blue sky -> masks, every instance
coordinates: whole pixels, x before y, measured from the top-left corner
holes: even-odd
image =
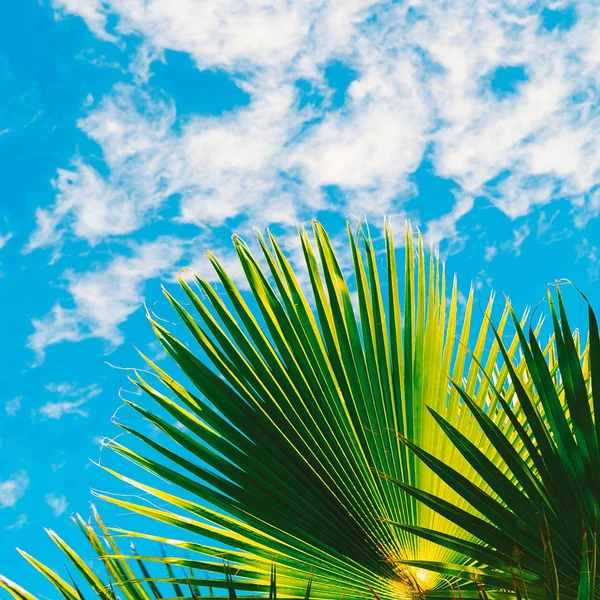
[[[318,216],[342,242],[346,215],[367,218],[376,234],[385,214],[400,230],[408,217],[442,253],[466,296],[471,280],[483,302],[492,289],[509,294],[518,309],[538,304],[548,283],[564,276],[578,283],[596,305],[599,298],[600,130],[600,9],[595,2],[372,2],[187,0],[26,0],[4,3],[0,29],[0,154],[1,160],[0,276],[3,328],[0,410],[0,550],[3,574],[19,581],[30,581],[31,571],[13,549],[17,545],[44,557],[55,556],[41,527],[57,528],[71,540],[76,534],[66,518],[73,512],[89,513],[90,487],[121,489],[89,462],[100,458],[100,439],[118,431],[109,421],[120,405],[120,388],[131,389],[121,368],[141,365],[134,348],[161,357],[145,319],[143,303],[165,318],[172,317],[160,293],[160,282],[173,289],[173,274],[187,265],[210,277],[202,252],[210,247],[241,281],[229,240],[233,230],[250,239],[253,227],[273,227],[294,261],[299,261],[295,225]],[[41,581],[32,579],[32,591],[44,589]],[[105,508],[106,520],[121,518]]]

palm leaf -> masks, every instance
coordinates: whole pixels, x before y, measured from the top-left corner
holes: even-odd
[[[404,277],[398,275],[396,250],[390,225],[385,223],[382,253],[366,228],[347,229],[353,276],[347,281],[332,242],[317,221],[298,231],[310,289],[302,289],[300,277],[273,236],[256,235],[265,267],[238,236],[233,239],[251,294],[241,293],[215,256],[208,253],[224,295],[220,295],[208,280],[179,278],[185,301],[164,290],[185,329],[176,336],[157,320],[149,319],[161,344],[188,381],[184,384],[144,356],[159,382],[153,385],[139,374],[133,379],[151,404],[126,403],[162,432],[158,443],[138,429],[123,425],[131,443],[108,442],[113,451],[157,477],[151,484],[106,467],[116,478],[160,502],[160,508],[100,493],[101,498],[148,519],[148,532],[113,530],[113,535],[163,543],[170,554],[156,560],[171,569],[206,567],[222,576],[218,584],[252,592],[269,591],[272,562],[277,563],[278,595],[298,593],[298,583],[314,577],[311,593],[320,598],[360,598],[370,589],[378,598],[447,597],[483,597],[482,580],[497,582],[499,578],[481,570],[464,550],[479,540],[490,510],[517,526],[502,502],[518,476],[505,461],[507,448],[490,441],[466,407],[464,391],[514,449],[513,464],[518,458],[530,469],[534,457],[519,429],[539,426],[524,422],[530,407],[518,405],[507,415],[493,394],[499,389],[508,398],[533,393],[534,379],[524,376],[529,366],[525,356],[517,357],[520,332],[505,339],[510,310],[503,310],[496,330],[490,327],[494,298],[484,308],[480,327],[472,329],[474,292],[461,304],[456,280],[448,287],[443,267],[432,252],[427,260],[421,237],[406,228]],[[156,598],[156,588],[135,576],[130,565],[141,557],[120,555],[111,534],[101,527],[108,549],[89,539],[106,566],[111,583],[129,600]],[[441,478],[414,453],[417,447],[452,468],[478,492],[481,502],[475,507],[448,478]],[[168,578],[152,578],[154,586],[171,585],[176,595],[208,582],[194,576],[175,578],[167,570]],[[153,521],[176,528],[168,540],[150,533]],[[198,565],[192,567],[177,554],[184,550],[197,556]],[[590,429],[584,413],[578,422],[583,436]],[[464,448],[482,448],[478,463]],[[455,437],[448,436],[435,422],[447,422]],[[433,573],[427,565],[455,565]],[[230,574],[217,565],[225,559],[232,567]],[[472,582],[459,582],[466,571],[473,573]],[[580,392],[580,382],[572,375],[574,393]],[[494,478],[501,478],[505,488],[497,491]],[[460,385],[450,387],[449,376]]]
[[[313,222],[312,237],[302,228],[299,233],[312,293],[312,301],[301,289],[298,277],[273,236],[257,236],[267,268],[263,268],[242,239],[233,238],[253,298],[244,298],[214,256],[209,256],[227,298],[223,299],[207,281],[196,277],[197,291],[181,277],[180,283],[195,316],[169,292],[164,292],[199,349],[191,349],[156,320],[150,321],[160,341],[197,391],[192,393],[149,360],[165,391],[138,376],[136,384],[185,427],[176,429],[152,409],[128,403],[169,437],[161,448],[129,427],[125,428],[162,455],[156,459],[115,442],[109,445],[118,453],[180,488],[182,493],[170,493],[112,471],[118,478],[170,505],[168,509],[154,509],[114,497],[101,497],[130,510],[241,551],[237,564],[263,569],[275,559],[280,582],[301,579],[314,571],[314,593],[323,597],[359,597],[369,585],[381,598],[410,597],[429,588],[448,588],[446,578],[431,577],[424,569],[405,567],[409,560],[464,561],[462,554],[389,523],[400,522],[469,538],[450,522],[378,476],[383,471],[410,485],[417,486],[469,511],[469,503],[420,464],[396,434],[412,439],[474,478],[473,466],[437,429],[425,406],[430,405],[453,422],[458,430],[478,444],[482,439],[463,409],[460,392],[446,384],[449,373],[472,391],[489,387],[465,348],[475,336],[475,359],[485,361],[489,377],[505,382],[509,370],[495,367],[501,344],[486,344],[492,301],[486,307],[480,330],[472,332],[473,290],[468,297],[459,329],[459,292],[455,281],[448,300],[444,273],[436,257],[426,260],[421,237],[414,246],[412,231],[407,227],[404,290],[396,271],[396,253],[391,229],[385,224],[385,276],[380,276],[376,247],[367,230],[348,231],[354,279],[347,283],[328,235],[319,223]],[[510,432],[511,424],[495,416],[501,431]],[[513,355],[517,346],[516,336],[507,349]],[[500,322],[501,332],[509,313],[505,311]]]
[[[598,598],[600,593],[596,585],[598,490],[599,439],[595,414],[600,348],[597,320],[591,308],[588,313],[589,343],[581,350],[579,346],[579,335],[570,328],[560,287],[555,295],[547,294],[553,333],[551,351],[543,351],[533,330],[526,336],[512,309],[511,314],[525,362],[525,370],[518,371],[497,333],[497,338],[512,384],[510,389],[505,385],[493,390],[504,417],[514,423],[517,436],[511,440],[479,405],[481,398],[474,398],[456,385],[470,415],[479,425],[485,440],[484,448],[494,446],[509,469],[503,473],[444,416],[431,409],[432,414],[447,438],[488,484],[485,492],[449,465],[441,462],[430,452],[405,438],[402,442],[439,477],[480,512],[485,521],[479,522],[417,489],[409,489],[413,497],[443,514],[479,539],[479,544],[462,545],[460,553],[482,563],[481,576],[494,574],[496,586],[509,588],[516,585],[531,598]],[[457,540],[437,535],[437,539],[442,546],[457,548]],[[507,574],[517,562],[523,576],[519,582]],[[428,569],[448,573],[448,564],[430,562]],[[511,557],[505,554],[510,545],[515,548]],[[417,531],[420,536],[431,536],[427,531]],[[519,453],[515,448],[526,448],[526,453]],[[460,561],[451,568],[458,569],[464,561]],[[405,487],[399,480],[396,486]]]

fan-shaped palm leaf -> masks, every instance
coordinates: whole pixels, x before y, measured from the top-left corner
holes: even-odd
[[[504,436],[514,437],[516,424],[486,405],[493,388],[510,388],[518,335],[501,344],[508,311],[501,314],[497,340],[488,342],[492,300],[486,306],[479,329],[472,332],[473,290],[461,307],[456,284],[447,290],[443,268],[432,254],[427,262],[420,236],[414,248],[412,232],[407,227],[405,274],[399,279],[392,231],[385,224],[385,265],[382,271],[376,248],[367,231],[348,232],[354,279],[348,284],[327,233],[318,222],[312,222],[313,241],[305,228],[299,231],[312,297],[301,288],[298,276],[273,236],[257,236],[266,265],[263,269],[241,238],[233,238],[253,298],[244,297],[213,254],[208,254],[227,298],[222,298],[206,279],[196,278],[197,291],[182,277],[179,281],[196,316],[168,292],[164,292],[198,346],[193,350],[156,320],[150,320],[160,342],[194,386],[189,389],[147,358],[160,383],[161,390],[138,375],[135,382],[156,405],[127,404],[163,432],[165,443],[152,440],[141,431],[121,423],[121,427],[148,447],[142,451],[112,440],[109,447],[174,486],[149,485],[108,468],[118,478],[171,507],[164,509],[101,494],[103,498],[130,511],[214,541],[215,545],[161,538],[142,532],[117,532],[228,560],[240,570],[235,583],[255,590],[266,582],[272,561],[277,562],[279,583],[289,592],[314,573],[314,594],[320,598],[361,598],[369,587],[380,598],[409,598],[437,588],[436,596],[452,595],[451,580],[431,573],[409,561],[435,561],[465,566],[484,556],[465,558],[464,547],[475,537],[432,505],[418,502],[411,491],[416,487],[470,516],[478,513],[459,490],[433,474],[401,440],[405,438],[448,464],[487,493],[496,494],[487,476],[443,434],[426,407],[448,420],[471,444],[483,446],[487,457],[503,475],[508,471],[500,448],[489,441],[464,406],[463,390],[448,386],[448,376],[459,382]],[[422,534],[424,528],[461,540],[454,547]],[[477,586],[465,586],[463,597],[477,597]],[[500,350],[511,360],[499,369],[496,364]],[[403,483],[396,487],[380,476],[382,472]],[[521,374],[527,366],[523,359],[514,369]],[[171,556],[169,564],[184,564],[183,560]],[[465,348],[473,342],[473,358]],[[158,407],[172,418],[161,417]]]

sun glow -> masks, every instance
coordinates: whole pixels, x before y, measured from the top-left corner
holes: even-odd
[[[397,583],[397,587],[398,597],[405,598],[408,592],[409,597],[415,597],[415,593],[421,593],[430,590],[435,587],[439,577],[437,573],[429,571],[425,569],[403,565],[398,567],[398,573],[403,579]]]
[[[423,592],[433,588],[437,580],[437,574],[432,572],[425,569],[418,568],[411,570],[415,581]]]

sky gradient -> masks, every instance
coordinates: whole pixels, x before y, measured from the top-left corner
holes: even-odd
[[[164,319],[174,320],[159,285],[175,290],[174,274],[189,266],[213,280],[203,252],[213,250],[243,287],[243,279],[230,243],[233,231],[250,241],[255,227],[274,231],[296,264],[301,260],[295,227],[317,216],[343,248],[346,217],[367,219],[374,236],[379,236],[384,215],[390,218],[399,237],[408,218],[440,252],[450,273],[457,273],[463,298],[473,282],[477,302],[484,303],[492,290],[509,295],[518,310],[538,304],[548,284],[562,277],[575,281],[598,307],[600,264],[600,8],[597,2],[396,2],[300,0],[26,0],[4,3],[0,29],[0,177],[0,286],[4,319],[0,377],[0,551],[3,574],[30,585],[32,593],[45,588],[13,549],[17,545],[43,558],[56,556],[41,527],[52,527],[71,539],[76,534],[66,518],[73,512],[89,513],[90,488],[122,489],[91,462],[101,459],[101,438],[118,432],[110,422],[130,386],[125,368],[141,366],[136,348],[158,360],[164,359],[148,325],[144,305]],[[106,508],[107,521],[120,518]],[[583,323],[583,310],[573,320]]]

